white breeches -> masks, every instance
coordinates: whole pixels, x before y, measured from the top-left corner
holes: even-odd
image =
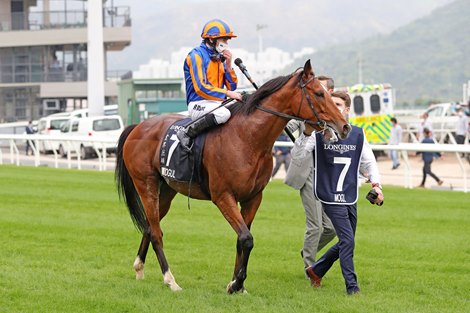
[[[189,115],[193,121],[207,114],[208,112],[221,105],[221,101],[205,100],[198,101],[194,101],[189,103],[188,108]],[[231,114],[229,110],[225,107],[221,107],[211,112],[213,113],[218,124],[222,124],[226,122],[230,118]]]

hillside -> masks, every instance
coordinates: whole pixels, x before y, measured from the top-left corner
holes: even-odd
[[[194,46],[199,44],[201,29],[205,22],[216,17],[223,19],[231,25],[238,36],[231,44],[233,48],[241,48],[254,52],[258,50],[258,35],[262,34],[264,47],[276,47],[289,52],[298,52],[304,47],[311,47],[317,49],[344,42],[359,41],[376,34],[388,34],[399,27],[428,14],[435,8],[451,2],[451,0],[400,0],[388,1],[364,0],[336,0],[332,2],[300,0],[235,0],[231,1],[209,0],[189,0],[167,1],[160,0],[144,1],[114,0],[122,5],[131,5],[132,23],[132,42],[131,46],[117,53],[108,53],[109,69],[137,69],[139,65],[147,63],[152,58],[170,58],[170,54],[184,46]],[[259,34],[256,30],[256,24],[268,25]],[[404,5],[407,9],[403,10]]]
[[[468,15],[470,11],[470,0],[459,0],[437,9],[427,16],[402,27],[387,35],[376,36],[362,41],[344,46],[333,46],[320,50],[311,56],[316,73],[324,73],[333,76],[337,86],[351,85],[358,82],[358,59],[362,58],[363,83],[376,83],[389,82],[397,89],[397,103],[404,104],[421,103],[431,99],[438,99],[444,101],[459,101],[462,97],[462,84],[470,79],[470,24],[468,20]],[[294,64],[301,64],[303,60],[296,60]],[[293,67],[285,70],[291,72]]]

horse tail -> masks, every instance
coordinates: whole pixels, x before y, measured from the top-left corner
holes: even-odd
[[[137,229],[143,234],[146,230],[148,225],[143,206],[139,194],[138,194],[128,170],[125,164],[123,156],[123,148],[126,140],[132,131],[137,125],[130,125],[121,134],[118,142],[117,151],[117,155],[115,173],[115,179],[117,186],[119,198],[124,198],[126,203],[132,220]]]

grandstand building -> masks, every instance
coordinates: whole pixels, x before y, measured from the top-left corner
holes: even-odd
[[[0,0],[0,122],[35,119],[56,112],[86,107],[87,89],[87,1],[81,0]],[[105,104],[117,103],[118,92],[117,81],[123,72],[107,73],[107,53],[113,51],[121,51],[131,43],[131,28],[130,7],[114,6],[112,1],[103,1],[103,28],[105,71],[105,80],[104,84]]]

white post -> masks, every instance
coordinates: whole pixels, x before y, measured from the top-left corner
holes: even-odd
[[[104,74],[104,55],[103,32],[103,9],[102,0],[88,0],[88,45],[87,49],[88,61],[87,65],[88,79],[88,104],[89,116],[95,116],[104,115],[104,83],[105,79]]]
[[[359,52],[358,61],[358,83],[361,84],[363,83],[363,72],[362,74],[363,67],[362,60],[362,56],[361,52]]]

